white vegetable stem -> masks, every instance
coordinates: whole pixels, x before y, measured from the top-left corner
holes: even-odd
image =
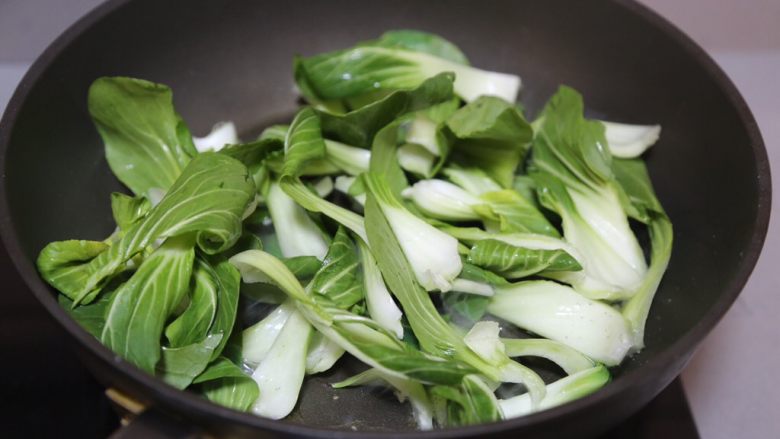
[[[605,121],[601,121],[605,127],[605,135],[611,154],[616,157],[623,158],[637,158],[651,146],[656,143],[660,135],[661,129],[661,125],[639,125],[625,124]]]
[[[402,312],[396,304],[386,286],[376,262],[368,247],[362,240],[358,240],[359,247],[363,272],[363,279],[366,297],[366,303],[370,317],[374,320],[382,327],[395,334],[399,339],[403,338],[403,327],[401,322]]]
[[[465,169],[455,168],[446,168],[441,172],[448,178],[456,184],[471,194],[477,196],[481,195],[488,192],[498,191],[503,188],[490,177],[485,172],[478,168]]]
[[[427,149],[417,144],[408,143],[398,147],[397,154],[398,162],[402,169],[415,174],[426,177],[430,176],[433,166],[435,158]]]
[[[254,367],[264,360],[285,324],[291,315],[295,310],[295,306],[293,300],[287,300],[271,312],[259,322],[244,330],[242,336],[242,353],[244,362]]]
[[[419,283],[428,291],[437,290],[445,292],[450,290],[452,282],[462,270],[462,264],[458,250],[458,241],[449,235],[437,229],[411,213],[404,208],[392,206],[387,203],[380,202],[381,208],[409,263],[412,268]]]
[[[402,194],[405,198],[410,198],[422,212],[433,218],[451,221],[462,221],[479,220],[479,216],[472,208],[472,206],[483,204],[481,200],[456,185],[443,180],[432,179],[419,181],[412,186],[404,190]]]
[[[193,137],[193,142],[198,152],[217,151],[230,144],[237,144],[239,141],[236,128],[233,122],[229,121],[224,122],[219,122],[214,125],[210,133],[204,137]]]
[[[499,337],[500,328],[497,322],[491,321],[480,321],[475,324],[464,337],[464,341],[470,349],[486,361],[492,364],[500,364],[506,360],[507,356],[505,348]]]
[[[355,176],[368,171],[371,154],[370,150],[356,147],[330,140],[325,140],[326,153],[327,160],[348,174]]]
[[[594,194],[582,194],[575,190],[568,190],[576,208],[575,213],[565,211],[561,213],[565,239],[580,252],[576,257],[583,267],[582,272],[571,274],[571,278],[565,276],[555,278],[572,283],[580,292],[593,299],[625,299],[631,297],[641,283],[647,270],[647,265],[641,248],[629,225],[616,193],[612,188],[606,188]],[[586,275],[589,279],[576,279]]]
[[[497,96],[511,103],[515,102],[522,82],[518,76],[509,74],[487,71],[460,64],[420,52],[402,51],[397,51],[397,55],[418,63],[425,77],[430,77],[445,72],[454,72],[456,76],[454,84],[454,90],[456,94],[468,102],[475,100],[480,96],[485,95]]]
[[[493,286],[487,283],[474,281],[466,279],[458,278],[452,282],[452,291],[483,296],[489,297],[494,295],[495,292]]]
[[[619,364],[625,356],[632,344],[631,332],[626,321],[618,311],[606,304],[588,299],[577,293],[570,287],[550,281],[527,281],[507,286],[497,287],[496,293],[488,307],[488,312],[524,329],[567,345],[595,360],[610,366]]]
[[[319,197],[324,198],[328,196],[333,191],[334,187],[334,183],[332,177],[326,176],[321,178],[314,183],[313,187],[315,191]]]
[[[344,353],[344,349],[334,342],[316,331],[310,340],[308,353],[306,359],[306,374],[315,374],[329,370]]]
[[[319,228],[308,215],[305,209],[300,206],[282,190],[278,183],[273,182],[270,187],[267,197],[267,203],[283,256],[287,257],[306,256],[314,256],[320,259],[324,258],[328,250],[328,243]]]
[[[441,155],[441,151],[437,141],[437,124],[426,116],[422,115],[417,115],[407,126],[407,131],[405,139],[407,143],[417,144],[423,147],[432,155],[437,157]]]
[[[290,413],[296,404],[305,373],[305,368],[308,342],[312,329],[308,322],[299,311],[295,311],[290,317],[265,358],[252,375],[260,390],[260,395],[253,405],[252,410],[255,414],[272,419],[282,419]]]
[[[547,391],[537,410],[544,410],[585,396],[604,386],[609,380],[609,372],[603,366],[600,365],[578,372],[546,386]],[[521,395],[498,402],[505,419],[527,415],[534,411],[529,393]]]

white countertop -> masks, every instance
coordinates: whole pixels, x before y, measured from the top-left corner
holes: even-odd
[[[704,439],[735,438],[770,438],[780,436],[780,382],[774,374],[780,371],[780,351],[774,343],[780,334],[779,318],[773,314],[780,310],[780,271],[776,268],[780,259],[780,225],[773,215],[763,253],[749,282],[733,307],[707,339],[683,373],[683,381],[700,434]],[[780,0],[642,0],[680,27],[707,50],[728,74],[745,97],[757,120],[766,144],[773,170],[780,170],[780,25]],[[16,85],[38,54],[69,25],[101,1],[97,0],[1,0],[0,5],[0,112],[1,114]],[[780,209],[780,173],[775,173],[773,183],[773,205]]]

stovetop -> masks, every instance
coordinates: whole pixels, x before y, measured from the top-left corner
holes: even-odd
[[[80,362],[71,350],[68,335],[46,312],[29,292],[11,264],[4,247],[0,243],[0,281],[3,296],[0,308],[0,350],[3,354],[0,363],[0,436],[8,438],[22,438],[53,437],[105,438],[119,427],[119,421],[101,387]],[[699,438],[679,378],[644,409],[605,435],[604,439]]]

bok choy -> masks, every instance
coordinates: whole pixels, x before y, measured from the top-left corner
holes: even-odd
[[[289,417],[306,396],[306,377],[341,368],[346,355],[361,361],[367,370],[331,385],[336,389],[372,384],[392,388],[421,430],[491,422],[544,410],[594,393],[610,381],[610,368],[642,348],[652,302],[672,255],[673,227],[655,192],[641,154],[659,140],[660,126],[622,124],[585,119],[583,99],[575,90],[562,86],[531,124],[516,101],[520,86],[519,76],[479,69],[451,42],[430,33],[401,29],[338,51],[294,59],[294,81],[307,104],[285,125],[268,126],[257,139],[241,144],[242,125],[220,121],[206,137],[195,138],[175,108],[169,87],[134,78],[108,77],[95,80],[88,93],[89,112],[104,143],[108,165],[129,192],[110,195],[115,229],[96,238],[55,241],[42,248],[36,264],[43,279],[60,292],[59,301],[84,328],[123,359],[179,389],[188,389],[219,405],[273,419]],[[552,365],[540,376],[530,357],[543,358]],[[644,227],[650,239],[646,249],[637,236]]]

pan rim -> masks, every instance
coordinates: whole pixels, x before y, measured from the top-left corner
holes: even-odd
[[[487,424],[421,432],[403,432],[406,438],[451,438],[477,434],[489,434],[537,424],[543,424],[572,415],[589,406],[596,405],[653,379],[644,372],[657,365],[675,361],[682,353],[693,351],[725,314],[743,289],[758,260],[766,237],[771,209],[771,177],[767,152],[755,119],[738,89],[712,58],[696,43],[678,28],[653,10],[633,0],[609,0],[613,4],[633,14],[669,37],[679,44],[686,54],[699,64],[723,92],[736,111],[748,134],[757,170],[759,204],[749,244],[734,278],[704,317],[679,339],[653,357],[639,369],[627,372],[598,392],[561,406],[523,417]],[[52,316],[83,346],[105,363],[111,364],[141,387],[144,394],[167,405],[177,404],[181,409],[196,416],[219,417],[224,420],[248,427],[286,434],[320,438],[343,437],[384,438],[394,436],[397,432],[356,432],[320,428],[266,419],[213,404],[191,392],[182,392],[126,362],[79,326],[60,306],[48,287],[39,277],[33,263],[23,254],[11,219],[6,190],[6,153],[10,145],[11,131],[22,105],[38,79],[73,41],[102,19],[129,4],[131,0],[109,0],[92,10],[61,34],[38,58],[25,75],[13,95],[0,121],[0,170],[3,183],[0,187],[0,233],[15,267],[31,291]]]

